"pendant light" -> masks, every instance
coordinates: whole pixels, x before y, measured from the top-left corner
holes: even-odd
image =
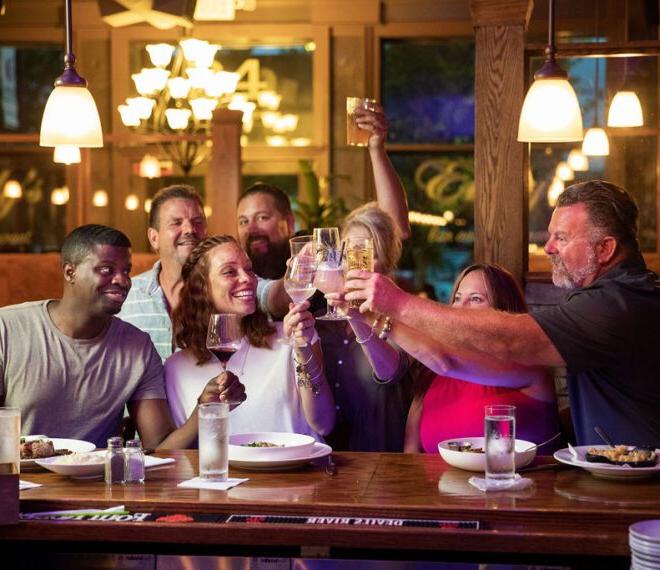
[[[595,107],[594,124],[585,134],[582,146],[582,153],[586,156],[605,156],[609,155],[609,142],[607,134],[604,129],[599,127],[599,59],[596,59],[595,68],[595,80],[594,95]]]
[[[570,151],[567,160],[567,162],[573,171],[589,171],[589,162],[587,156],[582,153],[581,149],[575,148]]]
[[[546,58],[543,66],[534,73],[534,80],[524,100],[519,122],[518,141],[529,142],[556,142],[579,141],[583,139],[582,118],[576,94],[568,80],[568,75],[557,63],[555,58],[556,50],[554,43],[554,0],[549,0],[548,41],[545,51]]]
[[[625,57],[624,64],[624,79],[622,88],[616,93],[611,103],[609,111],[607,124],[611,127],[634,127],[643,126],[644,122],[641,104],[636,92],[629,88],[628,83],[628,57]],[[626,0],[625,5],[624,25],[625,27],[625,41],[628,42],[628,0]]]
[[[48,98],[41,123],[40,145],[50,147],[62,145],[74,145],[78,147],[103,147],[102,131],[98,111],[91,93],[87,89],[87,82],[75,71],[75,57],[72,51],[72,15],[71,0],[65,0],[66,30],[66,53],[64,57],[64,72],[55,80],[55,87]]]

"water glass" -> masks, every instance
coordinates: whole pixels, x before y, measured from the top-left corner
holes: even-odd
[[[355,111],[361,109],[372,110],[376,102],[374,99],[354,97],[347,97],[346,103],[347,135],[347,144],[351,146],[359,146],[364,147],[368,146],[369,140],[371,136],[371,132],[358,127],[356,122]]]
[[[198,406],[198,437],[199,459],[199,473],[200,479],[210,481],[226,481],[228,474],[228,428],[229,404],[223,402],[202,404]]]
[[[21,430],[20,413],[20,409],[13,407],[0,407],[0,474],[18,474],[20,470],[20,434]]]
[[[487,405],[485,409],[485,444],[486,466],[486,478],[487,484],[498,485],[508,485],[513,482],[515,475],[515,406],[505,405]]]

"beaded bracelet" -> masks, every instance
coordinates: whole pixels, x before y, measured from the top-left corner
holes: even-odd
[[[311,375],[306,365],[296,363],[295,374],[296,372],[297,384],[298,388],[310,388],[313,396],[317,396],[320,392],[319,383],[315,382],[321,375],[323,371],[320,367],[314,376]]]

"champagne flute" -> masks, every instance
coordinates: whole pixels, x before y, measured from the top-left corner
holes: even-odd
[[[235,352],[240,348],[242,335],[239,316],[235,314],[223,314],[212,314],[209,321],[206,344],[207,349],[219,360],[225,372],[228,361]]]
[[[341,242],[338,228],[332,227],[330,228],[315,228],[313,232],[314,244],[314,250],[316,254],[317,263],[314,284],[322,293],[340,293],[344,287],[344,280],[342,262]],[[326,315],[317,318],[324,320],[346,320],[350,317],[339,314],[336,306],[328,304]]]

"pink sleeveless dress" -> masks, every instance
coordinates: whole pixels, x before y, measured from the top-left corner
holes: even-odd
[[[538,443],[546,440],[559,431],[559,420],[556,402],[544,402],[530,397],[517,389],[488,386],[455,379],[438,375],[434,378],[423,399],[420,427],[420,436],[423,450],[428,453],[438,453],[437,445],[440,441],[465,437],[478,437],[484,435],[484,406],[494,404],[516,405],[516,438]]]

